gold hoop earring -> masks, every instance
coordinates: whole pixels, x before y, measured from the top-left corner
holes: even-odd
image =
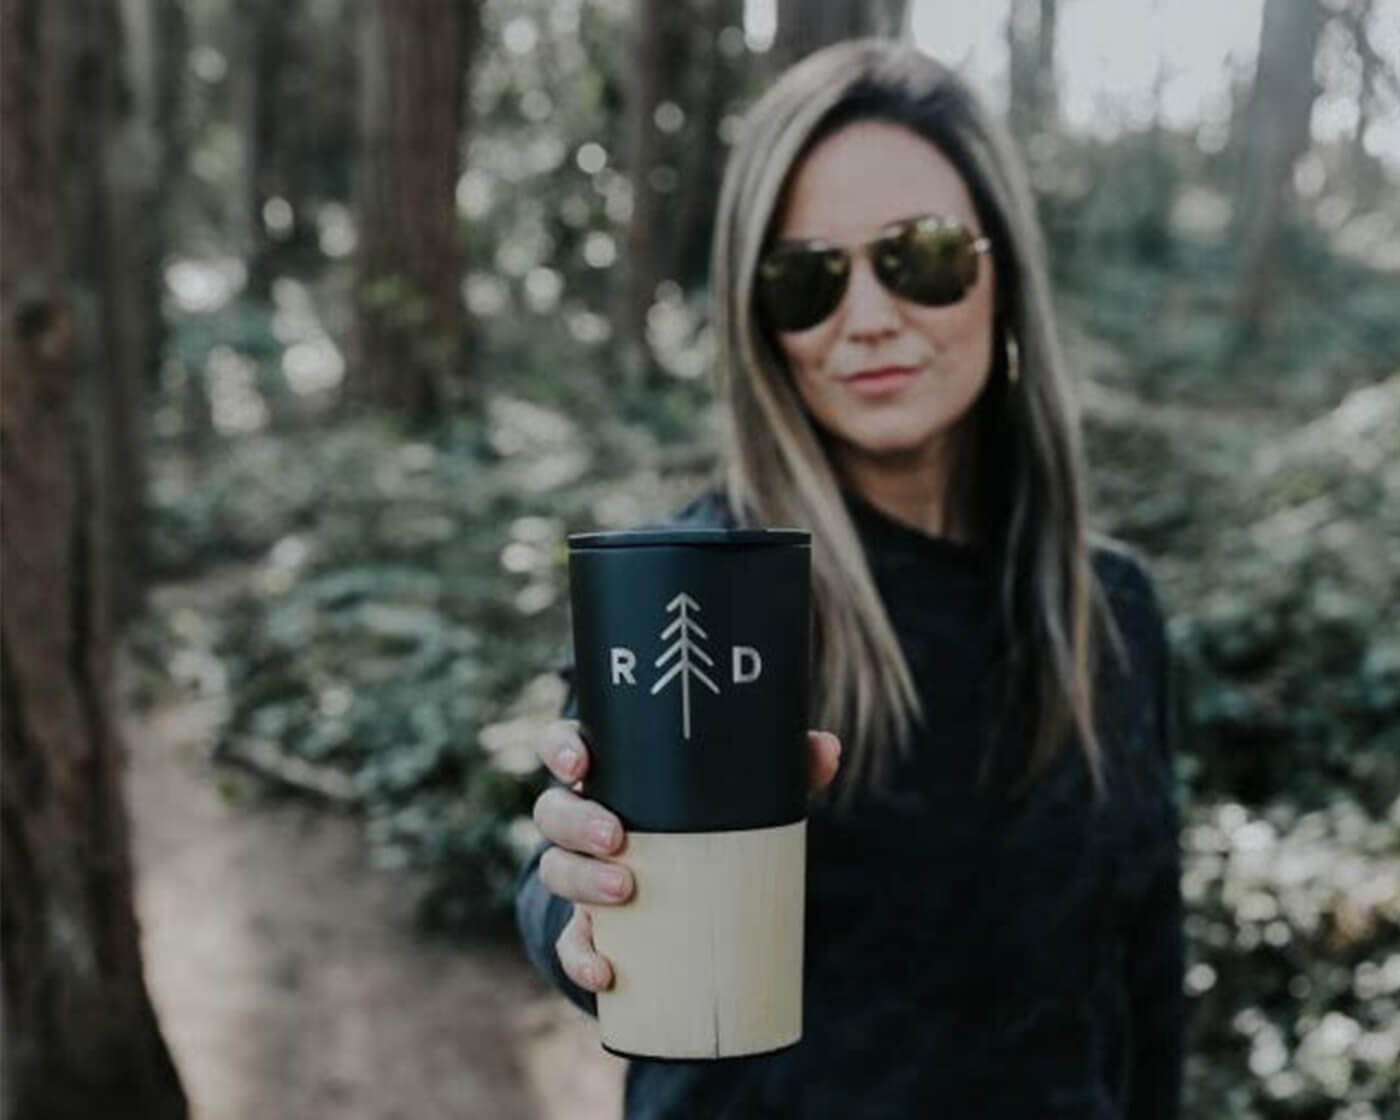
[[[1020,366],[1019,347],[1014,336],[1008,332],[1006,336],[1006,370],[1009,383],[1014,385],[1020,381]]]

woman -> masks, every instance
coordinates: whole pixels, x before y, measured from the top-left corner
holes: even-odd
[[[720,392],[730,424],[723,486],[682,511],[680,523],[806,525],[813,531],[815,725],[840,733],[812,732],[803,1041],[778,1054],[708,1063],[632,1062],[627,1074],[628,1117],[1165,1117],[1177,1115],[1181,1057],[1181,932],[1164,627],[1150,582],[1131,558],[1087,539],[1077,430],[1056,341],[1044,256],[1024,175],[1004,131],[954,75],[907,45],[867,40],[836,45],[797,64],[752,108],[727,168],[717,214],[712,271]],[[591,1012],[612,968],[593,948],[585,904],[621,903],[632,891],[618,820],[571,789],[589,763],[575,724],[560,723],[541,747],[542,760],[562,783],[540,796],[534,816],[547,841],[520,881],[518,920],[532,959],[575,1003]]]

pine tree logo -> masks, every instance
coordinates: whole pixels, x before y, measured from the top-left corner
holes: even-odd
[[[651,695],[656,695],[678,676],[681,680],[684,739],[690,739],[690,683],[693,676],[718,696],[720,690],[701,667],[701,663],[714,671],[714,661],[696,641],[708,641],[708,635],[688,612],[700,613],[699,603],[682,591],[666,605],[666,612],[677,614],[660,636],[663,643],[675,636],[675,642],[662,653],[655,663],[657,670],[675,657],[674,663],[651,688]]]

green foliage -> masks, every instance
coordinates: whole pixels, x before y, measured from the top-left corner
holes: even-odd
[[[500,465],[398,439],[369,424],[293,440],[259,439],[229,449],[190,505],[218,512],[202,523],[213,534],[233,530],[233,542],[215,535],[196,542],[203,553],[224,553],[230,543],[259,557],[249,588],[223,614],[216,648],[227,673],[230,707],[219,750],[235,758],[257,757],[249,745],[263,742],[311,766],[343,772],[370,819],[380,861],[438,866],[460,890],[435,897],[435,914],[463,920],[501,917],[505,882],[518,866],[519,851],[509,840],[511,825],[529,809],[528,790],[517,777],[496,774],[479,738],[525,684],[557,660],[563,639],[557,545],[563,525],[546,510],[501,486]],[[252,492],[241,483],[252,472],[280,484]],[[237,511],[259,505],[255,537]],[[513,569],[500,563],[507,547]]]
[[[1237,278],[1225,183],[1189,137],[1148,130],[1107,142],[1059,138],[1033,168],[1074,372],[1084,375],[1087,443],[1099,523],[1147,553],[1167,603],[1185,710],[1181,772],[1192,1016],[1187,1115],[1205,1117],[1364,1117],[1391,1115],[1400,1086],[1400,606],[1400,386],[1400,294],[1395,277],[1339,257],[1318,229],[1297,223],[1284,230],[1274,311],[1262,336],[1242,346],[1232,327]],[[206,620],[217,662],[189,658],[182,619],[149,639],[151,659],[171,645],[171,677],[223,680],[229,705],[219,752],[261,766],[296,763],[283,777],[341,793],[364,815],[377,863],[434,870],[423,917],[442,925],[503,925],[520,861],[536,840],[528,809],[543,782],[532,749],[563,698],[553,669],[567,654],[564,539],[570,530],[631,525],[660,515],[688,495],[713,454],[716,428],[703,375],[713,352],[701,289],[665,286],[651,320],[664,384],[624,384],[612,352],[612,278],[626,249],[630,186],[619,171],[627,5],[489,0],[471,93],[472,122],[458,194],[468,264],[463,289],[473,321],[473,406],[412,441],[372,419],[308,430],[252,425],[210,447],[197,469],[163,444],[147,505],[158,574],[183,577],[237,561],[243,590]],[[182,378],[219,386],[246,376],[269,402],[285,389],[276,309],[240,295],[207,312],[172,311],[166,410],[180,400]],[[235,155],[224,80],[199,78],[195,166],[216,169],[188,194],[208,211],[233,208]],[[341,338],[354,296],[339,257],[312,282],[330,334]],[[427,314],[392,276],[362,294],[410,332]],[[316,22],[328,22],[341,0],[318,0]],[[342,151],[324,181],[344,184]]]
[[[1195,1005],[1189,1048],[1188,1116],[1339,1116],[1343,1102],[1372,1104],[1374,1111],[1346,1114],[1389,1116],[1400,1087],[1400,812],[1376,819],[1350,800],[1339,798],[1326,808],[1304,813],[1282,800],[1259,812],[1229,800],[1201,804],[1190,814],[1183,838],[1191,961],[1186,983]]]
[[[1328,1114],[1342,1100],[1383,1102],[1395,1090],[1400,944],[1400,770],[1400,645],[1400,519],[1394,507],[1400,380],[1392,377],[1301,429],[1264,429],[1184,407],[1151,406],[1106,388],[1091,396],[1086,420],[1098,502],[1107,529],[1149,550],[1167,602],[1187,699],[1182,765],[1192,1021],[1190,1115],[1285,1117]],[[231,703],[220,751],[238,758],[256,741],[311,767],[342,773],[366,819],[378,863],[433,868],[436,886],[421,902],[426,921],[502,929],[520,861],[536,840],[528,809],[543,780],[531,755],[544,724],[559,712],[563,686],[548,670],[566,655],[564,537],[571,529],[642,521],[674,506],[696,480],[665,472],[655,430],[639,425],[577,423],[560,410],[494,391],[479,423],[445,427],[435,443],[409,441],[374,423],[226,442],[193,488],[168,501],[164,523],[181,525],[183,554],[196,566],[237,552],[255,564],[247,590],[211,621]],[[581,361],[564,396],[580,402],[606,398],[607,370]],[[526,382],[567,343],[541,337]]]
[[[1062,280],[1094,270],[1105,259],[1131,260],[1140,265],[1159,266],[1171,259],[1175,246],[1171,228],[1172,206],[1188,164],[1196,161],[1195,147],[1184,138],[1161,129],[1148,129],[1127,134],[1111,142],[1061,140],[1051,155],[1035,167],[1041,218],[1060,262]]]
[[[221,560],[247,559],[260,554],[296,523],[308,516],[317,499],[317,480],[307,463],[294,453],[295,448],[270,438],[251,440],[232,451],[214,454],[197,486],[155,485],[146,497],[146,516],[151,563],[157,575],[172,576],[191,573],[215,557]]]
[[[685,476],[664,480],[646,462],[660,463],[662,442],[651,432],[615,416],[603,423],[608,378],[575,341],[544,331],[525,358],[530,375],[499,380],[530,384],[567,352],[577,379],[558,394],[581,409],[573,419],[557,409],[493,390],[484,401],[484,423],[445,424],[430,442],[404,438],[391,425],[369,419],[292,433],[251,434],[217,444],[190,485],[173,449],[147,500],[164,572],[176,574],[236,558],[251,566],[243,587],[211,620],[229,704],[217,752],[317,792],[333,791],[365,813],[378,863],[433,868],[437,884],[422,904],[424,918],[437,923],[498,927],[505,921],[522,856],[538,841],[528,812],[541,783],[532,748],[562,705],[562,681],[550,671],[567,656],[565,532],[659,516],[689,488]],[[707,453],[685,398],[658,391],[655,398],[671,432],[686,432],[702,464]],[[632,500],[619,503],[606,470],[621,462],[632,472]]]
[[[1039,207],[1047,233],[1059,304],[1069,323],[1113,347],[1121,359],[1117,367],[1097,371],[1097,379],[1159,402],[1187,396],[1195,404],[1277,411],[1298,422],[1333,405],[1345,391],[1367,385],[1393,371],[1400,348],[1400,277],[1337,254],[1325,232],[1296,215],[1285,216],[1273,271],[1272,306],[1263,332],[1256,338],[1240,338],[1234,323],[1239,276],[1228,188],[1188,137],[1148,130],[1109,143],[1064,139],[1036,169]]]
[[[1183,839],[1192,1003],[1189,1116],[1333,1116],[1343,1101],[1372,1103],[1382,1116],[1400,1087],[1400,644],[1400,373],[1353,394],[1313,424],[1273,436],[1196,411],[1131,410],[1109,394],[1091,401],[1088,430],[1101,501],[1110,529],[1150,550],[1168,604],[1185,710],[1181,765],[1186,812]]]

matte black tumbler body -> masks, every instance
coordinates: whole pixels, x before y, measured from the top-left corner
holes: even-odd
[[[616,860],[632,869],[637,891],[626,905],[591,907],[596,947],[613,962],[615,985],[598,998],[604,1046],[632,1057],[714,1058],[766,1052],[796,1043],[801,1034],[801,984],[807,784],[806,720],[810,601],[810,535],[800,530],[677,529],[571,535],[570,582],[579,720],[591,759],[583,794],[616,812],[629,836]]]

